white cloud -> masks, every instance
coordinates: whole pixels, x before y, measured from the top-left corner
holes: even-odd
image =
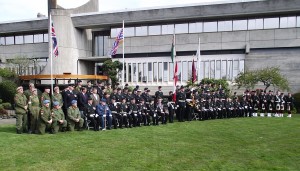
[[[16,20],[29,19],[36,18],[38,12],[47,15],[47,4],[48,0],[12,0],[8,1],[0,0],[0,21]],[[129,9],[144,8],[162,6],[170,6],[186,4],[221,1],[222,0],[99,0],[99,11],[109,11]],[[87,0],[58,0],[59,5],[65,8],[72,8],[77,7],[89,1]]]

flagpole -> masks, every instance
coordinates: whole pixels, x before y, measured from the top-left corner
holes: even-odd
[[[49,11],[49,34],[48,32],[49,36],[49,40],[48,41],[50,45],[49,44],[50,48],[50,75],[51,79],[50,77],[51,83],[50,83],[51,85],[51,96],[53,93],[53,66],[52,61],[53,63],[52,58],[53,58],[52,55],[53,51],[52,42],[52,28],[51,26],[52,24],[51,11]]]
[[[198,48],[197,53],[198,51],[197,58],[197,65],[196,69],[197,67],[198,82],[200,82],[200,67],[201,63],[200,58],[201,55],[200,50],[201,52],[200,47],[200,43],[201,41],[199,36]]]
[[[124,23],[124,19],[123,21],[123,26],[122,24],[123,34],[123,57],[122,66],[123,64],[122,71],[122,88],[124,88],[124,73],[125,75],[124,71],[124,67],[125,63],[124,65],[125,61],[124,57],[125,51],[124,53],[125,47],[125,36]]]

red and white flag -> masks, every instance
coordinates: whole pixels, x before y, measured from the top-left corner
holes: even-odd
[[[176,62],[174,72],[174,85],[173,98],[173,102],[176,102],[176,89],[178,78],[178,69],[177,60]]]

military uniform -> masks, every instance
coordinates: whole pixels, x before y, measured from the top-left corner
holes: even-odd
[[[112,121],[112,116],[111,111],[107,105],[108,104],[102,105],[100,102],[100,104],[96,106],[96,113],[100,116],[101,120],[101,124],[102,130],[105,130],[106,128],[111,129]],[[106,125],[105,118],[107,121],[108,125]],[[100,101],[105,101],[105,102],[107,101],[103,99]]]
[[[85,114],[88,120],[91,121],[92,125],[93,124],[94,131],[99,131],[100,127],[100,124],[101,120],[99,116],[97,115],[96,114],[95,108],[92,104],[88,103],[89,104],[85,104]]]
[[[27,114],[28,110],[26,109],[27,103],[27,99],[25,95],[20,93],[17,93],[14,98],[15,105],[16,121],[16,125],[17,133],[27,132],[28,130],[27,124],[28,118]]]
[[[66,122],[64,114],[61,108],[57,109],[54,108],[53,111],[53,117],[52,115],[53,120],[52,125],[53,133],[57,133],[60,130],[64,132],[66,130],[67,126],[67,120]],[[62,120],[63,122],[61,123],[60,121]]]
[[[63,106],[63,101],[62,94],[60,93],[54,93],[52,96],[52,102],[56,102],[55,101],[59,102],[59,106]]]
[[[75,125],[79,127],[78,130],[80,130],[82,128],[84,121],[81,117],[81,115],[78,107],[76,107],[70,106],[68,109],[67,113],[68,113],[67,117],[68,127],[70,131],[74,131]],[[76,119],[79,119],[78,123],[77,121],[76,123]]]
[[[38,96],[39,95],[33,95],[29,96],[29,103],[28,101],[29,106],[30,114],[31,112],[30,118],[30,122],[31,126],[30,127],[30,131],[34,133],[37,133],[38,127],[38,123],[40,111],[40,102]]]
[[[49,94],[45,92],[43,92],[41,96],[41,100],[39,101],[43,102],[45,100],[49,100],[50,102],[49,106],[51,107],[51,103],[52,105],[51,100],[51,99]],[[41,103],[41,105],[42,105],[42,104]]]
[[[140,122],[139,122],[141,118],[141,116],[142,115],[138,114],[138,108],[137,104],[133,103],[132,102],[129,106],[129,111],[130,111],[129,113],[131,116],[133,120],[133,125],[134,127],[139,126],[140,126]]]
[[[47,107],[43,106],[40,110],[39,125],[39,133],[41,134],[45,134],[46,130],[51,128],[51,124],[53,123],[48,123],[48,120],[49,122],[52,118],[51,114],[51,110],[50,107]]]
[[[184,116],[186,104],[186,96],[185,92],[179,91],[176,96],[177,96],[177,103],[179,107],[178,120],[180,122],[184,122]]]
[[[120,105],[120,111],[119,111],[122,116],[122,123],[126,126],[124,127],[129,127],[131,128],[132,123],[132,119],[131,115],[128,114],[128,110],[129,110],[127,103],[123,101]]]

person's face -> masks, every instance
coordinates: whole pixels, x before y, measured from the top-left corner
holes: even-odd
[[[87,85],[90,86],[91,86],[91,82],[88,82]]]
[[[50,89],[45,89],[45,92],[50,93]]]
[[[18,93],[23,93],[23,88],[20,88],[18,91]]]
[[[46,107],[49,108],[49,103],[47,103],[43,105]]]
[[[69,86],[69,90],[72,91],[74,90],[74,87],[73,86]]]
[[[56,93],[59,93],[60,90],[58,86],[55,90]]]
[[[54,106],[55,109],[59,109],[60,107],[60,105],[58,105]]]
[[[35,89],[32,91],[33,95],[37,95],[37,90]]]
[[[93,93],[96,94],[97,93],[97,89],[93,89]]]
[[[102,106],[103,105],[106,105],[106,102],[101,101]]]
[[[74,107],[77,107],[77,103],[75,103],[71,105]]]
[[[87,89],[83,89],[82,92],[85,93],[87,92]]]

